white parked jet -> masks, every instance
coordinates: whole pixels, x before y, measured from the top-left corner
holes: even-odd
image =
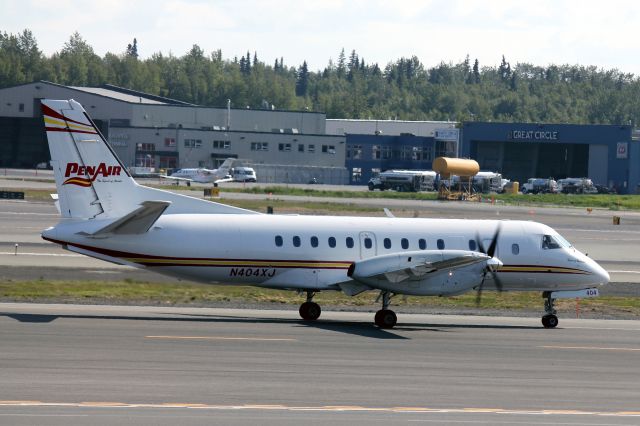
[[[227,158],[217,169],[195,168],[183,168],[177,170],[169,176],[161,176],[164,178],[179,181],[203,183],[216,183],[229,182],[233,180],[231,174],[231,168],[236,160],[232,158]]]
[[[320,307],[312,300],[316,292],[334,290],[353,295],[366,291],[380,291],[382,307],[375,315],[375,324],[384,329],[396,325],[396,315],[389,307],[391,297],[396,294],[446,296],[490,288],[505,291],[541,291],[546,299],[543,327],[555,327],[558,323],[553,300],[564,297],[590,297],[598,294],[598,287],[609,282],[609,274],[595,262],[577,250],[553,229],[540,223],[519,221],[293,216],[267,215],[138,185],[117,158],[80,104],[72,100],[42,100],[42,107],[59,197],[62,221],[42,233],[43,238],[74,252],[119,264],[151,269],[168,275],[208,283],[257,286],[306,292],[307,301],[300,306],[300,315],[307,321],[320,317]]]

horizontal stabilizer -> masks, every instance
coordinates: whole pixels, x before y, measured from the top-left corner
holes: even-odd
[[[59,214],[61,214],[61,211],[59,197],[57,193],[53,194],[50,194],[51,198],[54,200],[54,204]]]
[[[172,203],[168,201],[144,201],[139,208],[93,233],[89,236],[96,238],[105,237],[113,235],[141,234],[146,233],[162,214]]]

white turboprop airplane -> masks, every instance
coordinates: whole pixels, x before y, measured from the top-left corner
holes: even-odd
[[[503,291],[541,291],[545,300],[544,327],[553,328],[559,323],[554,308],[555,299],[598,296],[598,287],[609,282],[609,274],[594,261],[577,250],[553,229],[541,223],[518,221],[337,217],[267,215],[138,185],[115,155],[80,104],[72,100],[42,100],[42,107],[59,197],[62,220],[55,226],[43,231],[42,237],[71,251],[114,263],[149,269],[168,275],[202,282],[296,290],[308,296],[299,311],[304,320],[316,320],[322,311],[312,299],[317,292],[333,290],[355,295],[365,291],[379,291],[383,307],[375,314],[375,323],[383,329],[396,325],[396,315],[389,307],[392,295],[451,296],[491,288]]]
[[[169,176],[160,176],[167,179],[179,181],[203,183],[216,183],[229,182],[233,180],[231,174],[231,168],[236,160],[232,158],[227,158],[217,169],[195,168],[185,168],[177,170]]]

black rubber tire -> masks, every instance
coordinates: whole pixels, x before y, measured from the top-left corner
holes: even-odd
[[[311,321],[315,321],[320,317],[321,313],[321,307],[317,303],[313,302],[305,302],[300,305],[299,311],[300,315],[304,320]]]
[[[559,322],[557,316],[552,314],[547,314],[549,315],[544,315],[542,318],[542,323],[545,329],[546,328],[556,328]]]
[[[374,321],[377,326],[382,329],[391,329],[396,325],[397,321],[397,317],[395,313],[391,310],[387,309],[382,309],[376,312]]]
[[[375,186],[373,184],[369,183],[368,186],[369,191],[373,191],[375,190]]]

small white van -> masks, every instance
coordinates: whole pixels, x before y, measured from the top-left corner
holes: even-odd
[[[256,174],[254,169],[249,167],[235,167],[231,170],[231,174],[233,181],[240,182],[256,182],[257,180]]]

